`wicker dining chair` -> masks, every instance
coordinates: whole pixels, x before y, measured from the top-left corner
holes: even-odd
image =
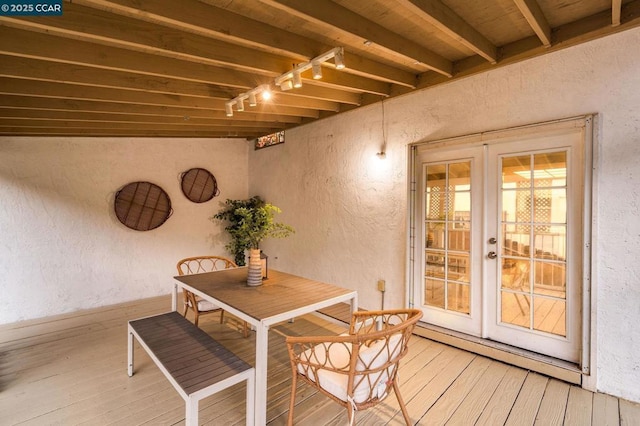
[[[363,311],[355,312],[352,317],[349,332],[339,336],[287,337],[286,342],[288,349],[293,376],[288,424],[293,424],[293,417],[297,380],[301,379],[347,409],[347,414],[351,425],[355,419],[355,411],[369,408],[381,402],[393,388],[407,425],[411,424],[406,407],[400,394],[397,378],[399,361],[406,355],[410,338],[416,323],[422,316],[422,311],[415,309],[403,309],[401,310]]]
[[[238,267],[235,263],[229,259],[218,256],[199,256],[182,259],[177,263],[177,267],[179,275],[186,275],[209,272]],[[202,299],[185,289],[183,289],[184,303],[185,309],[183,314],[185,318],[189,310],[193,311],[195,316],[194,323],[197,327],[200,314],[201,315],[212,313],[220,312],[220,323],[222,324],[224,320],[224,310],[220,307],[206,300]],[[248,337],[248,324],[243,320],[243,334],[245,338]]]

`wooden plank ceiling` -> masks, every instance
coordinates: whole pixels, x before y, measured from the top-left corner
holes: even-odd
[[[0,16],[0,135],[54,135],[254,138],[393,97],[635,27],[640,24],[640,0],[312,0],[75,0],[63,2],[63,16]],[[301,73],[302,87],[284,91],[274,83],[276,78],[336,47],[343,47],[346,69],[336,69],[334,58],[322,63],[322,79],[313,79],[311,69]],[[241,113],[234,104],[231,118],[225,112],[225,103],[261,85],[269,85],[274,97],[250,107],[247,100]]]

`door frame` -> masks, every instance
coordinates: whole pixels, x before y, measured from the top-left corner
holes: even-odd
[[[594,228],[594,217],[596,198],[594,182],[596,182],[597,160],[594,156],[597,151],[599,121],[596,113],[582,116],[568,118],[442,139],[418,141],[408,145],[408,173],[407,250],[405,295],[409,308],[420,304],[415,290],[417,280],[423,279],[416,272],[421,256],[417,256],[419,249],[415,246],[419,241],[416,205],[418,199],[419,184],[416,179],[420,165],[416,162],[420,153],[434,148],[459,146],[463,148],[484,145],[489,141],[499,142],[504,140],[515,139],[531,134],[550,134],[572,128],[584,128],[583,156],[584,160],[583,186],[582,241],[582,253],[576,254],[582,257],[581,314],[581,340],[579,368],[583,376],[583,387],[591,390],[595,389],[596,379],[595,357],[596,351],[595,326],[596,312],[595,271]],[[528,358],[534,358],[529,351],[516,351],[516,355]],[[535,358],[540,359],[541,355],[536,354]],[[428,324],[428,318],[422,321]],[[470,336],[468,340],[477,340]]]

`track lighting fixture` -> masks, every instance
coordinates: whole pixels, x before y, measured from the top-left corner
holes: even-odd
[[[281,91],[286,91],[296,88],[302,87],[302,82],[301,73],[311,68],[313,79],[322,79],[322,64],[333,58],[336,69],[345,69],[343,47],[337,47],[307,62],[297,65],[294,69],[279,76],[274,80],[275,85],[280,87]],[[271,98],[270,88],[268,84],[263,84],[247,92],[240,94],[235,98],[225,103],[225,110],[228,117],[233,117],[233,105],[236,105],[237,111],[244,111],[244,100],[248,100],[251,107],[257,106],[256,94],[262,94],[262,100],[267,100]]]

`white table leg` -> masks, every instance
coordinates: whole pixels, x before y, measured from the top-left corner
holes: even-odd
[[[351,300],[351,315],[358,310],[358,302],[357,293]]]
[[[133,374],[134,352],[133,354],[134,348],[134,337],[130,325],[128,325],[128,368],[127,366],[128,371],[128,375],[130,378]]]
[[[269,326],[261,324],[256,329],[256,358],[255,362],[256,366],[255,393],[255,424],[259,426],[266,424],[267,391],[267,375],[268,353],[268,336]]]
[[[173,286],[172,299],[172,311],[176,311],[177,309],[177,298],[178,288],[177,284],[174,284]]]

